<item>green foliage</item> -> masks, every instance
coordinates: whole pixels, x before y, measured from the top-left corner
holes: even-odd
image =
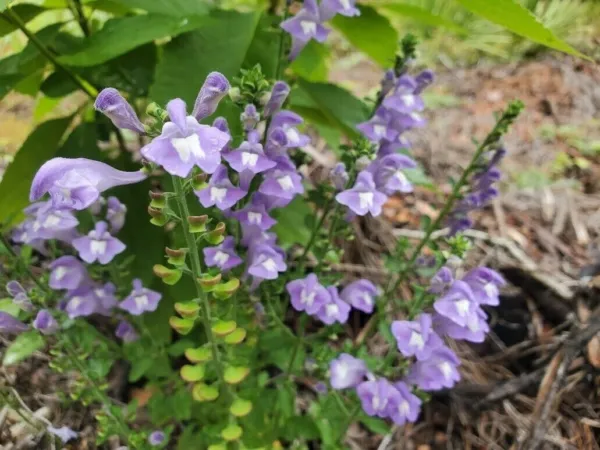
[[[43,338],[39,332],[35,330],[33,330],[21,334],[9,345],[4,354],[2,364],[5,366],[13,365],[27,358],[37,351],[44,347],[45,343]]]
[[[383,12],[392,15],[396,15],[412,19],[427,25],[435,27],[442,27],[460,34],[468,34],[469,31],[451,20],[437,14],[426,8],[406,3],[395,2],[393,3],[383,3],[380,7]]]

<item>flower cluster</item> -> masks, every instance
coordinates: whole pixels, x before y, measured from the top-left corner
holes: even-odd
[[[362,216],[368,213],[374,216],[378,216],[389,196],[397,192],[406,193],[412,192],[413,188],[404,171],[416,167],[415,161],[398,151],[407,148],[411,145],[404,136],[405,131],[424,126],[425,120],[419,113],[425,108],[420,92],[433,81],[433,73],[427,69],[415,77],[404,74],[396,79],[393,71],[387,72],[382,85],[380,103],[371,119],[357,126],[364,136],[377,146],[377,151],[374,159],[358,173],[353,187],[337,194],[336,199],[339,203],[348,207],[353,214]],[[344,168],[335,167],[339,177]]]
[[[486,207],[498,194],[498,190],[493,186],[501,177],[501,173],[498,167],[499,164],[506,154],[506,150],[502,147],[497,149],[486,151],[481,157],[479,163],[475,165],[475,169],[471,177],[471,189],[457,204],[449,216],[448,221],[450,228],[450,234],[454,235],[460,231],[470,228],[473,224],[472,220],[468,217],[469,212]]]
[[[295,59],[302,49],[313,39],[322,44],[327,38],[330,32],[323,24],[338,14],[350,17],[360,15],[360,10],[355,7],[355,0],[323,0],[318,6],[316,0],[304,0],[302,9],[293,17],[281,23],[281,27],[292,36],[292,46],[289,57],[291,60]]]

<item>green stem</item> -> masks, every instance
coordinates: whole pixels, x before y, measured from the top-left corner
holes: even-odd
[[[202,311],[202,320],[207,340],[211,348],[212,355],[216,366],[218,377],[221,383],[224,384],[224,373],[217,342],[212,332],[211,323],[211,307],[207,296],[200,285],[198,279],[202,274],[202,270],[201,261],[195,239],[193,235],[187,227],[186,220],[190,215],[187,204],[185,192],[182,179],[172,175],[172,180],[176,196],[175,196],[178,206],[182,223],[182,228],[187,245],[191,261],[191,266],[193,274],[193,278]]]
[[[14,251],[8,240],[4,235],[0,234],[0,240],[4,246],[10,254],[14,259],[17,266],[21,266],[21,259]],[[41,283],[40,279],[33,274],[31,270],[27,265],[23,264],[24,269],[26,273],[33,282],[44,292],[46,292],[46,287]]]
[[[15,24],[50,62],[54,65],[57,70],[61,70],[82,90],[93,100],[95,99],[98,94],[97,90],[66,67],[60,63],[53,53],[41,42],[35,34],[30,31],[20,17],[9,7],[2,15]]]
[[[84,35],[88,38],[91,34],[91,32],[86,18],[84,14],[83,7],[80,0],[72,0],[75,18],[76,18]]]
[[[300,349],[304,343],[304,334],[306,323],[308,316],[306,315],[301,315],[300,321],[297,340],[292,352],[286,371],[286,378],[290,378],[292,374],[293,368],[298,354]]]
[[[359,403],[348,415],[345,422],[344,423],[340,428],[340,434],[337,440],[342,442],[344,438],[347,430],[354,420],[360,411],[361,410],[361,406]]]

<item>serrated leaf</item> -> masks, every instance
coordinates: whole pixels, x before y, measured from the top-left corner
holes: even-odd
[[[444,17],[437,15],[429,10],[412,4],[407,4],[396,2],[390,2],[378,6],[382,13],[392,15],[399,15],[411,18],[426,25],[444,27],[457,33],[462,34],[468,34],[469,31]]]
[[[237,398],[232,404],[230,408],[231,414],[237,417],[241,417],[245,416],[251,412],[252,408],[252,402],[241,398]]]
[[[586,59],[591,59],[575,49],[565,42],[554,35],[551,30],[542,24],[536,16],[515,0],[455,0],[471,12],[492,22],[502,26],[516,34],[548,47]]]
[[[30,356],[36,351],[44,347],[45,343],[43,338],[37,330],[32,330],[21,334],[8,346],[4,354],[3,365],[7,366],[15,364],[25,359]]]
[[[205,374],[205,366],[201,365],[184,365],[180,370],[180,375],[183,380],[190,382],[195,382],[199,381],[203,379]]]
[[[126,53],[142,45],[164,37],[174,37],[203,25],[207,19],[201,16],[182,19],[170,16],[155,14],[147,14],[120,18],[115,18],[108,21],[101,30],[95,33],[84,41],[84,45],[75,53],[63,56],[59,58],[62,63],[73,66],[94,66],[108,61]]]
[[[248,367],[238,366],[230,366],[225,369],[224,376],[225,381],[230,384],[237,384],[244,380],[248,375],[250,373],[250,369]]]
[[[380,14],[373,7],[362,5],[358,5],[361,12],[360,16],[349,17],[338,15],[331,20],[331,24],[345,36],[351,44],[361,51],[365,53],[381,66],[385,68],[393,66],[398,45],[399,37],[397,31],[393,28],[388,19]]]
[[[42,164],[54,156],[69,124],[71,123],[72,117],[51,120],[43,123],[31,133],[18,151],[13,161],[8,167],[0,183],[0,223],[4,223],[9,219],[18,219],[23,208],[28,205],[29,192],[32,180],[36,172]]]

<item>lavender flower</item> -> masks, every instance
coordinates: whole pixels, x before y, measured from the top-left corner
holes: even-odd
[[[207,77],[197,96],[192,114],[192,117],[199,121],[213,114],[216,110],[221,99],[226,96],[230,88],[230,84],[225,76],[218,72],[211,72]]]
[[[34,307],[29,298],[27,292],[18,281],[14,280],[10,280],[6,285],[6,289],[8,293],[13,299],[13,303],[23,310],[29,312],[33,311]]]
[[[260,279],[266,279],[271,280],[275,279],[279,276],[279,272],[283,272],[288,268],[284,261],[284,256],[274,248],[267,244],[259,244],[252,247],[249,253],[249,260],[247,272],[251,275]]]
[[[432,84],[435,78],[434,72],[428,69],[426,69],[419,74],[415,77],[416,87],[414,93],[419,94],[427,87]]]
[[[97,299],[91,287],[87,286],[84,286],[69,292],[68,300],[66,304],[65,310],[71,320],[78,317],[85,317],[89,316],[95,312],[97,305],[96,303]]]
[[[115,88],[104,88],[99,94],[95,102],[94,107],[109,118],[117,128],[128,129],[140,134],[145,134],[145,128],[138,118],[135,112],[131,106],[120,94]]]
[[[265,205],[262,201],[264,200],[259,193],[253,195],[250,205],[247,206],[233,213],[233,217],[237,219],[243,225],[247,227],[258,227],[259,229],[264,231],[269,229],[277,223],[273,218],[269,216]]]
[[[112,315],[111,314],[111,310],[116,306],[118,302],[116,296],[116,287],[113,283],[109,282],[100,287],[94,287],[93,292],[96,298],[96,305],[95,312],[108,316]]]
[[[283,110],[276,113],[272,118],[268,133],[269,137],[279,129],[283,130],[287,141],[286,148],[295,148],[305,146],[310,142],[310,138],[307,135],[301,134],[296,127],[304,122],[302,117],[291,111]]]
[[[137,333],[133,327],[128,321],[123,320],[119,322],[119,323],[115,331],[115,336],[127,343],[135,341],[139,338]]]
[[[219,165],[214,172],[209,181],[208,186],[201,190],[195,192],[200,202],[204,207],[208,207],[216,205],[220,210],[226,210],[232,207],[242,198],[248,193],[244,190],[234,186],[231,182],[227,174],[227,168],[223,165]]]
[[[407,156],[399,154],[390,154],[377,159],[371,163],[367,170],[372,173],[375,184],[377,190],[388,195],[391,195],[397,192],[408,193],[413,191],[413,186],[404,174],[403,170],[417,167],[416,162]]]
[[[383,140],[394,141],[399,134],[399,130],[394,127],[393,118],[393,114],[384,107],[379,107],[372,118],[365,122],[358,124],[356,127],[363,135],[373,142],[379,142]]]
[[[48,310],[43,309],[39,311],[36,317],[33,322],[33,327],[38,330],[45,335],[50,335],[55,333],[60,328],[57,322]]]
[[[141,153],[146,159],[162,166],[169,174],[178,176],[183,178],[188,176],[193,167],[197,166],[205,172],[212,174],[218,167],[221,161],[220,152],[230,139],[229,135],[214,127],[199,124],[195,116],[187,116],[185,103],[180,99],[173,99],[166,105],[171,121],[164,124],[161,135],[142,148]]]
[[[52,201],[48,201],[39,208],[35,214],[35,218],[32,223],[30,230],[36,238],[47,239],[57,239],[69,241],[67,236],[71,237],[77,233],[73,230],[78,226],[79,222],[70,210],[62,209],[58,209],[53,207]]]
[[[356,390],[364,411],[370,416],[377,416],[383,418],[389,417],[390,413],[390,409],[396,405],[399,395],[395,387],[387,379],[381,378],[374,381],[366,381],[359,384]]]
[[[486,305],[495,306],[499,305],[499,288],[505,284],[503,277],[498,273],[493,270],[486,267],[479,267],[468,272],[462,279],[465,282],[470,286],[479,304]]]
[[[391,330],[397,342],[398,349],[405,357],[415,356],[419,360],[424,360],[430,357],[433,350],[443,345],[441,338],[435,333],[432,327],[432,318],[430,314],[422,313],[413,321],[395,321],[392,323]]]
[[[269,100],[264,108],[264,116],[269,117],[281,109],[290,92],[290,88],[288,84],[282,81],[276,81],[272,89]]]
[[[340,191],[344,189],[349,180],[349,176],[346,170],[345,164],[340,162],[336,164],[329,174],[329,177],[337,191]]]
[[[66,443],[74,439],[78,439],[78,433],[74,431],[68,427],[64,426],[60,428],[55,428],[52,426],[48,426],[47,429],[49,432],[60,438],[63,443]]]
[[[245,108],[243,113],[242,113],[240,118],[244,127],[244,130],[248,132],[254,129],[260,120],[260,115],[257,110],[255,104],[248,104]]]
[[[127,207],[123,204],[116,198],[116,197],[112,196],[107,199],[107,208],[106,219],[110,224],[111,228],[111,232],[116,233],[120,231],[123,227],[125,222],[125,216],[127,211]]]
[[[445,335],[456,340],[463,340],[476,343],[484,342],[486,336],[490,329],[487,320],[487,316],[483,310],[479,307],[475,310],[475,314],[470,315],[465,326],[461,326],[445,317],[438,314],[435,315],[433,320],[434,324],[434,329],[441,335]]]
[[[448,291],[433,304],[434,308],[437,313],[447,318],[457,324],[463,327],[467,325],[469,318],[475,314],[478,307],[476,300],[472,291],[468,284],[463,281],[457,280],[452,285]]]
[[[415,384],[425,391],[439,390],[445,387],[450,389],[461,378],[457,368],[460,364],[459,358],[449,348],[441,346],[435,349],[427,360],[416,361],[411,367],[408,375],[406,379],[407,382]]]
[[[253,174],[264,172],[276,166],[276,163],[265,156],[262,146],[259,142],[244,141],[239,148],[223,156],[223,157],[236,172],[241,173],[245,171],[251,172]]]
[[[134,315],[140,315],[146,312],[150,312],[155,311],[162,296],[160,293],[143,287],[142,283],[140,279],[133,279],[133,289],[127,298],[120,304],[120,308],[125,310]]]
[[[415,423],[420,413],[422,401],[410,391],[409,387],[403,382],[398,382],[393,385],[399,394],[399,395],[396,401],[395,408],[390,408],[391,410],[390,416],[394,423],[401,426],[406,424],[408,422]]]
[[[355,0],[323,0],[320,5],[320,16],[321,20],[325,21],[330,19],[337,14],[349,17],[356,16],[360,15],[360,10],[355,7]]]
[[[330,300],[326,303],[316,312],[316,316],[325,324],[330,325],[336,322],[343,324],[347,322],[351,308],[348,304],[340,299],[337,288],[331,286],[326,289],[330,296]]]
[[[451,286],[454,281],[454,277],[452,272],[450,268],[444,266],[433,276],[430,282],[430,287],[428,291],[433,294],[441,294],[447,290]]]
[[[350,304],[354,308],[369,314],[373,312],[374,306],[374,300],[378,293],[377,287],[371,282],[365,279],[361,279],[347,285],[341,292],[340,295],[341,299]]]
[[[53,158],[42,165],[34,177],[30,192],[30,201],[35,201],[41,198],[44,194],[49,193],[55,208],[69,208],[80,210],[87,208],[97,200],[101,193],[113,187],[135,183],[145,180],[146,176],[142,171],[132,172],[126,172],[115,169],[104,163],[83,158],[70,159],[66,158]]]
[[[305,0],[303,8],[293,17],[283,22],[279,25],[292,36],[292,49],[289,56],[289,60],[293,60],[312,38],[321,43],[325,41],[330,31],[322,25],[319,11],[316,0]]]
[[[79,253],[79,257],[85,262],[90,263],[97,261],[101,264],[108,264],[118,254],[124,251],[126,247],[121,241],[111,235],[108,231],[108,226],[106,222],[101,221],[96,224],[95,229],[89,232],[87,236],[81,237],[73,240],[72,245]]]
[[[0,333],[13,334],[17,334],[27,330],[28,326],[13,316],[4,311],[0,311]]]
[[[331,302],[331,296],[327,289],[320,284],[316,275],[312,273],[305,278],[294,280],[286,284],[286,289],[290,296],[292,306],[298,311],[306,311],[306,313],[311,315],[315,314],[324,306]]]
[[[412,77],[403,74],[398,80],[394,92],[383,101],[383,106],[399,113],[406,114],[411,114],[417,111],[422,111],[424,108],[424,104],[420,96],[415,94],[418,85]]]
[[[333,389],[339,390],[357,386],[362,383],[367,373],[367,367],[365,362],[346,353],[342,353],[335,359],[330,362],[330,383]]]
[[[347,206],[356,214],[362,216],[370,212],[375,217],[381,213],[383,204],[387,201],[386,195],[376,190],[376,187],[371,173],[366,171],[361,171],[358,175],[357,180],[353,188],[344,191],[336,195],[336,200],[341,204]]]
[[[265,173],[264,179],[259,188],[258,192],[277,199],[278,201],[277,206],[281,207],[287,204],[298,194],[303,194],[304,189],[301,176],[294,170],[275,168]]]
[[[165,433],[162,431],[158,430],[151,433],[148,439],[149,444],[153,446],[157,446],[162,444],[165,441],[166,437]]]
[[[203,249],[206,265],[209,267],[218,267],[221,271],[226,272],[241,264],[244,261],[235,253],[235,241],[233,237],[227,236],[221,244],[215,247],[208,247]]]
[[[65,289],[70,291],[78,288],[85,284],[91,282],[85,266],[74,256],[61,256],[50,264],[51,273],[49,279],[49,285],[52,289],[57,290]]]

